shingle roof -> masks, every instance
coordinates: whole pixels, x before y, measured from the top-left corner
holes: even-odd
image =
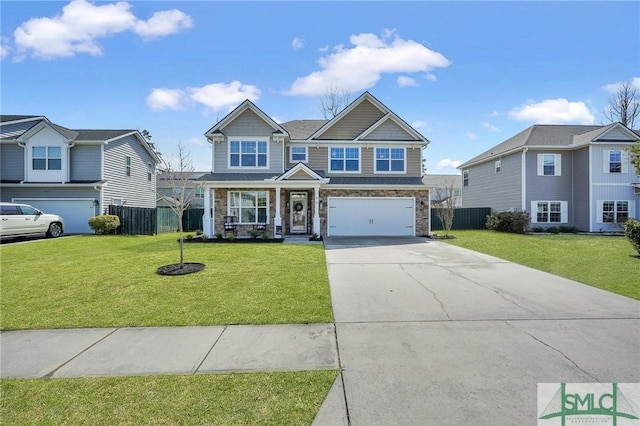
[[[201,181],[259,181],[267,179],[271,179],[277,176],[276,174],[272,173],[208,173],[196,179],[196,180]]]
[[[24,115],[0,115],[0,122],[18,121],[27,119],[38,118],[42,116]]]
[[[76,130],[78,134],[76,138],[77,141],[85,141],[108,140],[127,134],[137,131],[132,129],[112,130],[108,130],[100,129],[96,130],[92,129],[80,129]]]
[[[329,185],[411,185],[424,186],[421,177],[392,177],[376,176],[374,177],[330,177]]]
[[[306,139],[313,134],[329,120],[294,120],[284,123],[280,123],[280,126],[286,130],[289,134],[291,139],[296,140]]]
[[[533,125],[512,137],[471,159],[460,166],[463,167],[471,163],[481,162],[500,155],[515,149],[527,146],[567,147],[572,145],[574,141],[574,136],[596,131],[601,131],[608,126],[570,125]]]

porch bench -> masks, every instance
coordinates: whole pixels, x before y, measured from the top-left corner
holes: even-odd
[[[224,228],[225,234],[229,233],[229,232],[233,233],[234,236],[237,236],[237,224],[234,216],[227,216],[226,218],[225,216]]]

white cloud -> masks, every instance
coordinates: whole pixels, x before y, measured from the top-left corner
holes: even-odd
[[[467,135],[468,139],[473,140],[477,139],[478,135],[474,133],[470,132],[468,132]]]
[[[413,128],[420,131],[424,131],[428,132],[432,130],[431,126],[428,125],[428,123],[422,120],[416,120],[409,124],[413,127]]]
[[[563,98],[545,100],[538,103],[529,103],[523,106],[517,107],[510,111],[509,115],[512,119],[524,121],[529,121],[541,124],[594,124],[595,118],[584,102],[571,102]]]
[[[304,39],[303,39],[299,37],[295,37],[292,41],[292,46],[294,50],[300,49],[304,47]]]
[[[184,109],[185,103],[187,99],[186,95],[183,90],[175,89],[155,88],[147,98],[147,104],[151,110],[158,111],[170,109],[173,110],[177,110]]]
[[[492,132],[499,132],[500,130],[499,128],[487,122],[485,122],[481,125],[485,128],[486,128]]]
[[[329,51],[329,46],[327,45],[324,46],[318,49],[321,52],[325,52]]]
[[[147,104],[151,110],[159,111],[168,109],[177,110],[185,109],[186,106],[195,102],[201,104],[214,111],[229,110],[237,106],[246,99],[248,99],[254,102],[258,100],[261,94],[261,90],[252,85],[243,84],[237,80],[230,83],[215,83],[200,87],[190,87],[184,89],[155,88],[147,98]]]
[[[192,137],[187,141],[191,144],[198,146],[204,146],[206,145],[204,140],[203,139],[203,138],[196,137]]]
[[[603,89],[608,92],[614,94],[616,93],[624,82],[617,82],[613,83],[602,86]],[[634,77],[627,82],[630,82],[632,87],[640,91],[640,77]]]
[[[135,33],[143,37],[143,39],[148,40],[176,33],[182,30],[191,28],[193,24],[191,17],[179,10],[173,9],[174,10],[162,11],[154,13],[152,17],[146,21],[138,21],[133,29]]]
[[[416,80],[410,77],[406,76],[399,76],[397,79],[397,83],[399,87],[414,87],[418,86],[418,84]]]
[[[181,30],[192,26],[191,18],[182,12],[175,10],[157,12],[147,21],[140,20],[130,10],[132,5],[123,1],[116,3],[96,5],[85,0],[73,0],[63,8],[61,13],[52,18],[46,17],[34,18],[22,23],[14,32],[14,39],[17,49],[17,60],[23,60],[29,53],[33,58],[48,59],[71,57],[80,53],[86,53],[97,56],[102,54],[102,48],[97,40],[127,31],[133,31],[146,40],[175,33]]]
[[[436,82],[437,81],[437,77],[434,74],[428,73],[426,74],[425,75],[425,79],[432,82]]]
[[[190,99],[202,104],[215,111],[233,108],[245,100],[248,99],[253,102],[260,98],[261,92],[256,86],[243,84],[238,81],[234,81],[228,84],[224,83],[217,83],[211,84],[201,87],[191,87],[187,89]]]
[[[7,39],[8,38],[2,37],[0,39],[0,59],[3,59],[8,56],[11,51],[11,48]]]
[[[328,87],[337,87],[352,92],[358,91],[372,87],[381,79],[383,74],[391,74],[420,72],[425,73],[435,68],[448,66],[451,62],[440,53],[429,49],[420,43],[410,40],[403,40],[392,30],[385,29],[382,38],[370,33],[355,34],[350,37],[351,48],[346,48],[341,45],[336,46],[331,54],[322,57],[318,60],[321,70],[313,72],[305,77],[297,78],[289,90],[287,94],[313,96],[322,95]]]
[[[461,161],[457,160],[453,160],[446,158],[441,160],[436,163],[436,169],[439,170],[443,169],[452,168],[454,169],[461,165]]]

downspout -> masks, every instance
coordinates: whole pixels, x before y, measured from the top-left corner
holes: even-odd
[[[528,147],[524,147],[522,154],[522,178],[521,176],[522,186],[521,190],[522,192],[522,212],[527,211],[526,200],[526,154],[528,151]],[[531,215],[533,215],[533,212],[530,212]]]
[[[71,142],[68,144],[67,165],[67,173],[66,182],[70,182],[71,178],[71,160],[70,162],[71,154],[71,148],[73,148],[76,144],[75,142]],[[64,184],[65,182],[61,182]]]

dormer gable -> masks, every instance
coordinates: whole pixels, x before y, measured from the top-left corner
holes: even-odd
[[[328,181],[325,177],[321,175],[317,172],[312,169],[304,163],[300,162],[284,173],[274,179],[275,181],[294,180],[307,180],[324,181]]]
[[[581,134],[573,135],[572,146],[579,146],[594,143],[632,143],[639,139],[640,137],[621,123],[612,123],[611,125],[605,126]]]
[[[247,99],[206,132],[205,133],[205,137],[211,142],[221,142],[225,134],[225,129],[237,120],[241,120],[243,116],[247,116],[251,115],[258,118],[267,126],[271,129],[271,135],[261,135],[264,136],[273,136],[275,140],[284,141],[284,137],[288,135],[287,131],[283,128],[270,117],[257,107],[254,103]]]
[[[59,126],[56,126],[45,120],[42,120],[36,125],[32,127],[22,134],[17,140],[25,146],[26,177],[25,181],[30,182],[59,182],[61,183],[69,181],[69,150],[72,144],[68,134],[63,134]]]

